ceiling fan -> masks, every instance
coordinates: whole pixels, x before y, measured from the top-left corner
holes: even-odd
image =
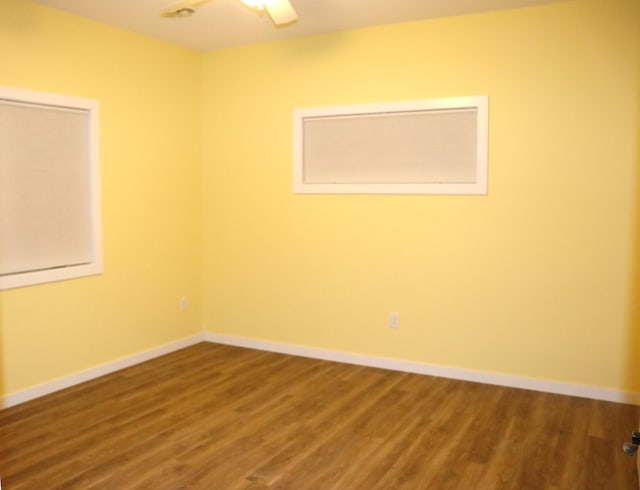
[[[297,20],[297,15],[288,0],[240,0],[240,2],[249,7],[258,11],[266,11],[276,25],[283,25],[291,23]],[[184,0],[165,9],[161,12],[161,16],[170,18],[179,17],[187,17],[195,13],[196,9],[213,0]]]

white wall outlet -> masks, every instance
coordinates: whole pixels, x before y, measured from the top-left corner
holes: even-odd
[[[399,328],[400,326],[400,314],[396,312],[394,312],[390,314],[389,323],[389,327],[392,328]]]
[[[180,300],[180,310],[182,311],[186,311],[188,306],[187,298],[186,297],[182,297]]]

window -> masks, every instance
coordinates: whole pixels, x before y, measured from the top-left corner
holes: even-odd
[[[487,194],[488,102],[488,98],[483,96],[347,106],[295,109],[294,114],[294,193],[386,193],[409,194]]]
[[[98,102],[92,100],[0,87],[0,290],[102,273],[98,131]]]

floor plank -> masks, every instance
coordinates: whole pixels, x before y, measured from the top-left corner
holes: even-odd
[[[636,463],[620,449],[640,418],[638,407],[330,362],[207,343],[203,343],[0,412],[0,470],[4,490],[47,489],[371,489],[638,489]]]

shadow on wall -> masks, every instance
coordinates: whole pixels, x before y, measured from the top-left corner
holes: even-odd
[[[635,183],[635,229],[633,267],[632,283],[631,286],[629,331],[626,349],[626,367],[625,365],[626,386],[629,391],[636,393],[640,393],[640,104],[639,102],[637,122],[638,126],[636,129],[637,141]]]

